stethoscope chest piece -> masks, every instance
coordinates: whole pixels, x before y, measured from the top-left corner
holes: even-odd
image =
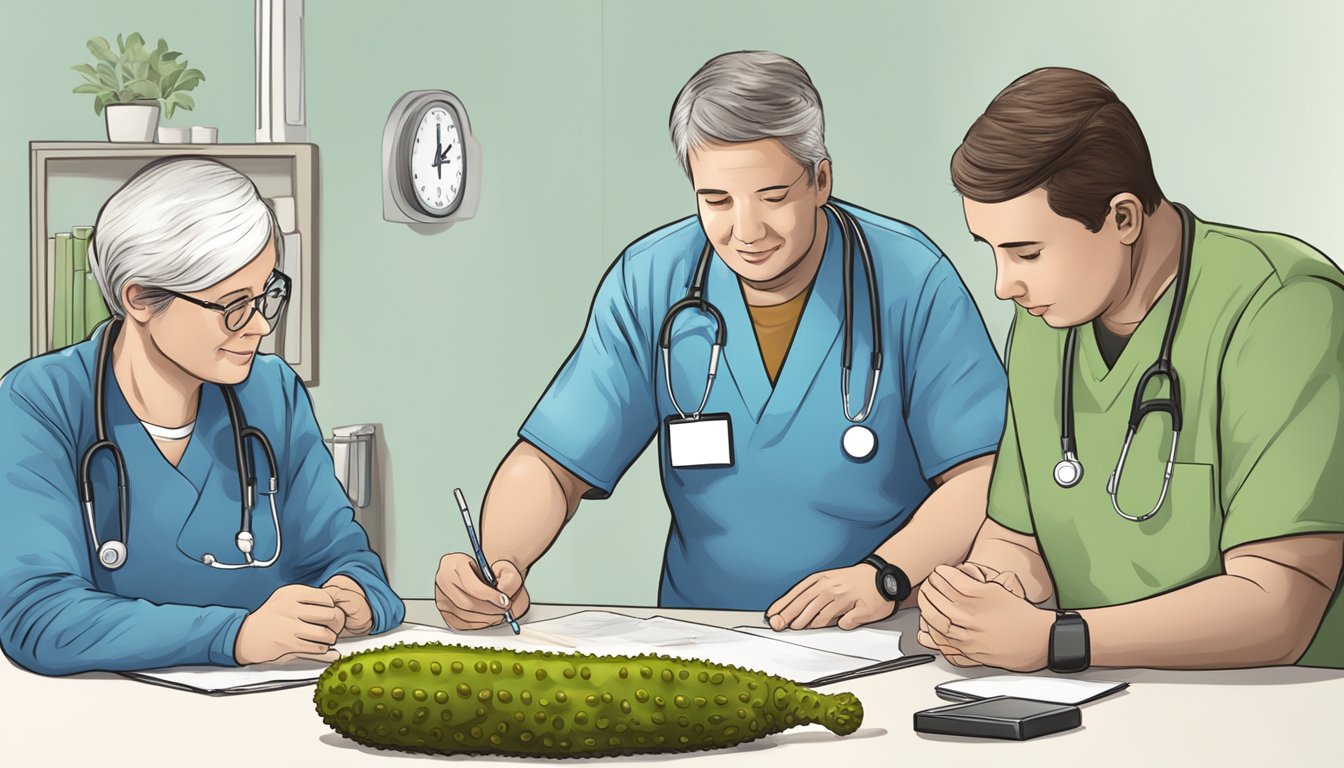
[[[127,555],[127,549],[124,543],[118,540],[104,542],[98,550],[98,557],[101,564],[109,570],[116,570],[126,563]]]
[[[847,457],[858,462],[865,462],[873,457],[876,447],[877,441],[875,433],[868,427],[858,424],[853,424],[844,431],[842,438],[842,448]]]
[[[1055,481],[1061,488],[1071,488],[1079,483],[1083,475],[1083,468],[1080,462],[1070,453],[1066,453],[1064,457],[1055,466],[1053,472]]]

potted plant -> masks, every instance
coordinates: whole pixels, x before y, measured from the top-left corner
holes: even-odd
[[[98,61],[95,65],[82,64],[72,67],[88,81],[73,89],[74,93],[93,94],[95,114],[105,114],[108,141],[152,142],[158,125],[161,105],[167,118],[171,118],[176,108],[192,110],[195,102],[188,93],[205,79],[200,70],[188,67],[180,52],[170,51],[166,42],[160,38],[155,49],[148,50],[140,33],[134,33],[124,38],[118,34],[116,53],[105,38],[93,37],[86,45]]]

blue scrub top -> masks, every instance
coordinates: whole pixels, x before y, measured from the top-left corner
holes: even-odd
[[[931,479],[965,460],[996,451],[1005,412],[1005,374],[978,311],[953,266],[925,236],[912,226],[848,205],[867,236],[876,268],[885,359],[873,412],[864,423],[877,434],[877,451],[867,463],[852,462],[842,451],[841,436],[849,424],[842,411],[841,380],[844,311],[841,238],[836,220],[830,215],[825,252],[793,340],[773,388],[767,376],[737,275],[717,256],[712,257],[705,295],[724,316],[728,338],[705,413],[729,413],[735,462],[731,467],[672,468],[662,420],[677,413],[667,395],[657,337],[668,307],[684,297],[706,238],[695,217],[668,225],[631,245],[610,268],[597,292],[583,337],[518,433],[606,496],[650,441],[657,435],[664,491],[672,512],[659,596],[662,606],[762,610],[809,573],[858,563],[903,525],[931,492]],[[673,326],[671,383],[682,410],[694,410],[704,392],[714,321],[693,310],[680,313]],[[862,408],[872,343],[868,292],[856,245],[854,259],[854,338],[850,414]]]
[[[177,468],[166,461],[128,405],[109,362],[105,390],[107,430],[125,457],[129,488],[128,558],[121,568],[112,572],[96,563],[76,489],[78,462],[95,439],[93,376],[97,340],[108,326],[102,325],[91,340],[21,363],[0,380],[0,609],[0,646],[17,664],[43,674],[144,669],[185,664],[235,665],[234,642],[244,618],[281,586],[298,583],[317,587],[336,574],[345,574],[362,586],[374,615],[374,634],[396,627],[405,612],[337,480],[305,387],[290,367],[273,355],[256,355],[248,378],[234,388],[247,423],[266,434],[276,454],[279,487],[276,503],[282,533],[280,558],[271,567],[221,571],[200,561],[207,552],[225,564],[243,562],[234,542],[242,516],[233,435],[221,390],[210,383],[202,387],[194,434]],[[95,512],[100,542],[120,536],[116,475],[105,450],[93,462]],[[270,559],[276,550],[276,537],[267,495],[268,463],[258,444],[251,440],[259,492],[253,519],[256,560]]]

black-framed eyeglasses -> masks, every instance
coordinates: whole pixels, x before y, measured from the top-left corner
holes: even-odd
[[[223,314],[226,329],[236,332],[245,327],[255,313],[260,312],[270,326],[272,332],[276,326],[275,322],[283,312],[288,300],[292,283],[290,278],[278,270],[274,270],[261,293],[253,297],[244,297],[224,305],[199,299],[167,289],[161,289],[164,293],[191,303]]]

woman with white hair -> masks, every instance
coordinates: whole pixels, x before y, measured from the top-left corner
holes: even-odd
[[[89,263],[113,316],[85,342],[22,362],[0,379],[0,645],[11,660],[32,671],[52,675],[197,664],[236,665],[300,658],[331,660],[338,636],[383,632],[400,624],[404,611],[336,479],[304,385],[284,362],[257,349],[279,320],[288,297],[289,279],[276,269],[281,241],[274,216],[247,177],[215,161],[179,157],[145,167],[110,198],[99,213]]]

